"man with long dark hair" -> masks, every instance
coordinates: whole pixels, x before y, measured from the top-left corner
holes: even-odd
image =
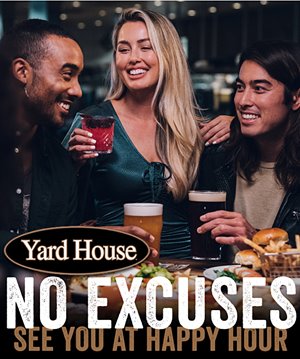
[[[237,117],[232,124],[232,133],[228,143],[217,147],[207,148],[201,160],[201,166],[199,180],[199,188],[223,190],[227,191],[227,211],[213,211],[200,219],[205,223],[197,230],[201,232],[212,231],[212,236],[218,243],[236,245],[241,248],[244,246],[241,236],[251,238],[258,229],[274,227],[280,227],[288,231],[290,244],[294,244],[296,233],[300,233],[300,82],[300,50],[299,45],[282,41],[260,41],[251,46],[242,53],[239,64],[239,74],[236,82],[235,105]]]

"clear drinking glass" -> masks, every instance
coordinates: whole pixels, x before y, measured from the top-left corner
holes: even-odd
[[[95,146],[95,152],[102,154],[108,154],[112,152],[113,148],[114,126],[114,117],[110,116],[105,116],[95,115],[93,116],[85,114],[80,114],[81,118],[82,125],[82,129],[86,130],[92,133],[93,137],[96,141]],[[88,151],[89,153],[94,151]]]
[[[189,222],[191,237],[192,258],[196,260],[221,260],[221,252],[222,246],[211,237],[211,232],[199,234],[196,229],[204,223],[198,218],[206,213],[221,210],[225,210],[226,206],[226,192],[218,191],[189,191]]]
[[[152,248],[156,249],[159,254],[160,250],[160,244],[161,234],[163,223],[163,205],[158,203],[125,203],[124,206],[124,226],[134,225],[142,228],[154,236],[154,241],[150,244]],[[152,257],[151,253],[147,259],[152,262],[157,266],[159,262],[159,255],[156,257]]]

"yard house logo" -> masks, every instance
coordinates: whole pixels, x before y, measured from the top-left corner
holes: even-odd
[[[27,269],[56,274],[68,274],[72,275],[81,274],[92,274],[105,273],[127,268],[138,264],[142,262],[148,257],[150,250],[146,243],[135,236],[118,231],[92,227],[72,226],[74,227],[61,227],[44,229],[23,234],[11,240],[6,246],[4,250],[5,255],[11,262]]]

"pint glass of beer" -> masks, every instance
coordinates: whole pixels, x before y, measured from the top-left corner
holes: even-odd
[[[160,250],[160,242],[161,234],[163,223],[162,215],[163,211],[163,205],[158,203],[128,203],[124,205],[124,226],[134,225],[142,228],[154,236],[154,242],[150,245],[159,252]],[[159,256],[153,258],[150,253],[148,260],[152,262],[157,266],[159,261]]]
[[[226,192],[202,191],[189,191],[189,222],[191,237],[192,258],[196,260],[221,260],[221,250],[222,246],[211,237],[211,232],[207,232],[203,234],[197,233],[197,228],[203,224],[198,218],[206,213],[218,210],[225,210],[226,200]]]

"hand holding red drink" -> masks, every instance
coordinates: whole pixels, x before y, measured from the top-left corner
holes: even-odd
[[[82,128],[75,128],[71,136],[69,143],[69,150],[76,161],[81,160],[84,162],[84,160],[97,157],[100,154],[110,154],[113,149],[114,123],[114,117],[110,116],[104,116],[96,115],[94,116],[86,114],[80,114]]]
[[[94,116],[86,115],[82,114],[82,129],[91,132],[94,140],[96,140],[95,146],[95,150],[97,153],[101,153],[108,154],[112,152],[113,141],[114,127],[114,118],[110,116]]]

